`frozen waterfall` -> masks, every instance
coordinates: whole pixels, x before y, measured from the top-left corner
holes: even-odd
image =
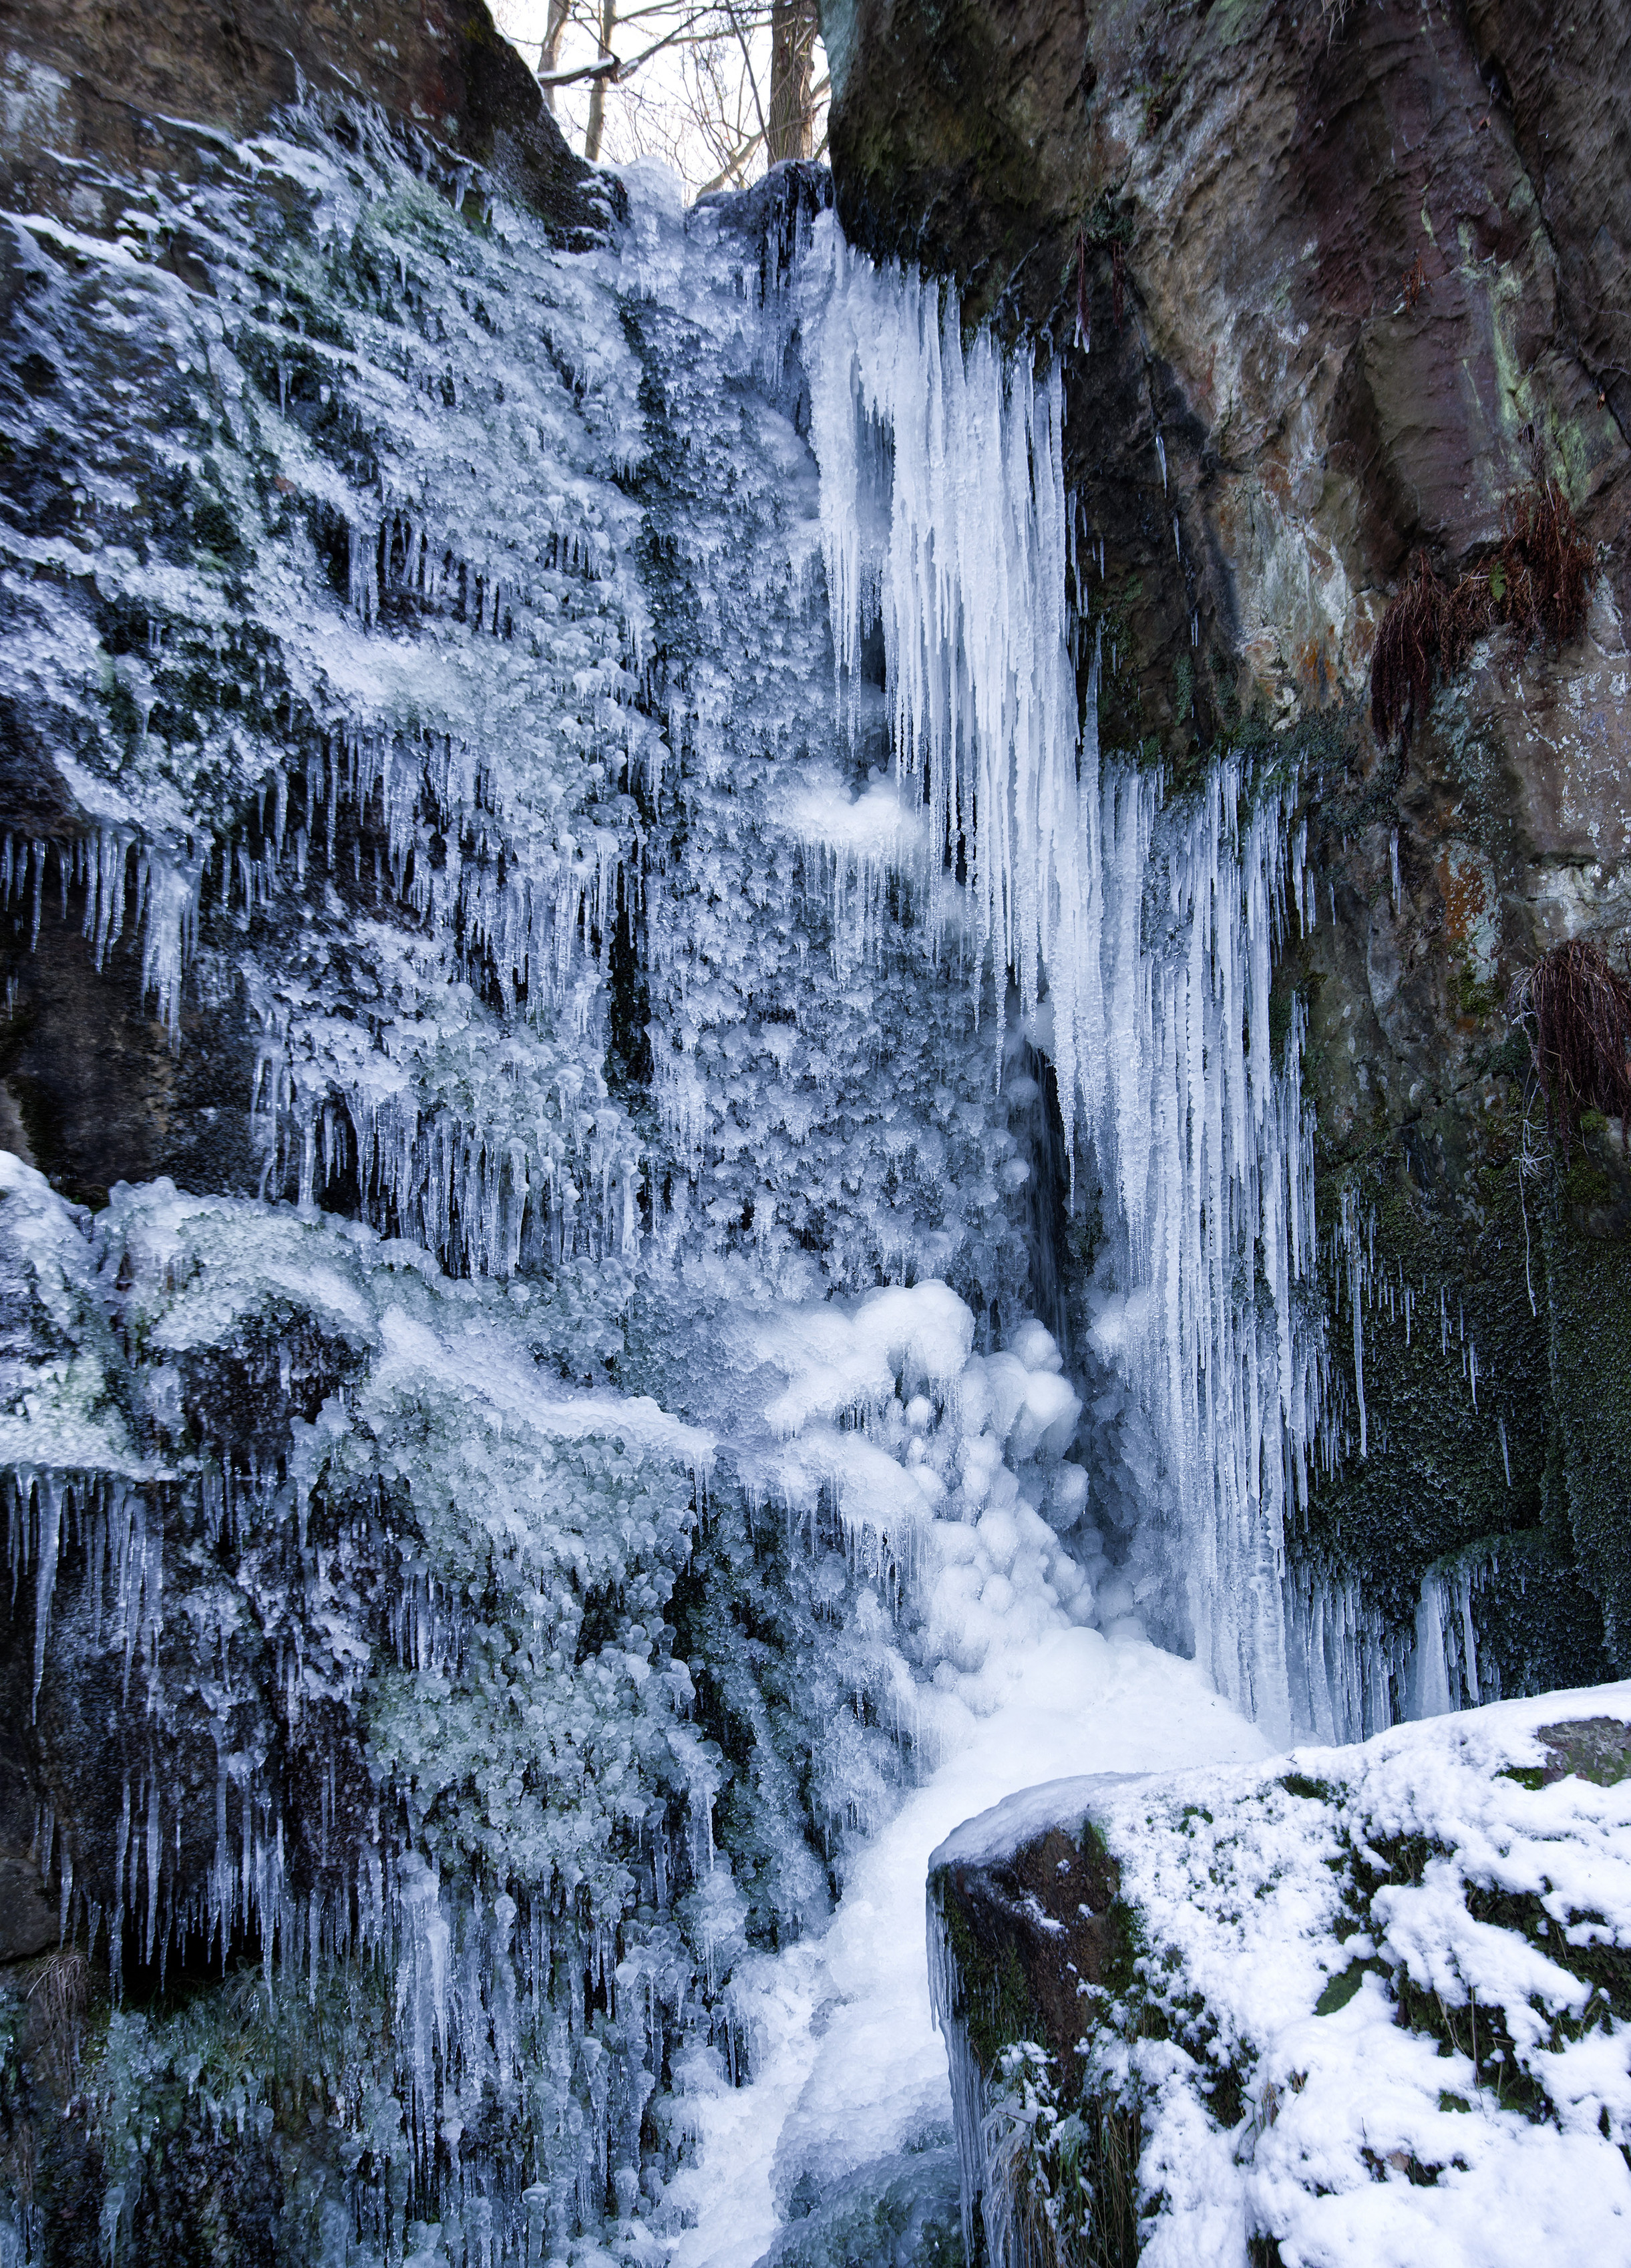
[[[855,678],[868,630],[882,625],[887,703],[902,799],[928,806],[929,858],[966,856],[981,983],[984,953],[1017,984],[1020,1012],[1050,1043],[1069,1158],[1079,1138],[1108,1216],[1094,1348],[1133,1388],[1153,1423],[1157,1447],[1140,1582],[1182,1602],[1179,1623],[1220,1689],[1280,1735],[1292,1728],[1281,1590],[1286,1518],[1304,1484],[1319,1404],[1322,1343],[1299,1294],[1314,1261],[1312,1131],[1300,1102],[1301,1007],[1294,1003],[1281,1048],[1271,1042],[1270,981],[1289,894],[1304,914],[1301,836],[1291,830],[1296,782],[1245,784],[1237,762],[1219,762],[1198,799],[1164,806],[1160,777],[1098,747],[1096,641],[1062,473],[1062,392],[1058,364],[1040,379],[1027,356],[1003,357],[982,332],[965,351],[954,295],[915,276],[881,273],[848,247],[827,217],[802,274],[827,582],[841,688]],[[1096,655],[1082,700],[1071,659],[1073,602]]]
[[[1298,1006],[1276,1034],[1273,961],[1288,920],[1311,921],[1292,778],[1223,756],[1194,796],[1099,741],[1089,527],[1063,483],[1061,372],[963,332],[951,294],[848,248],[813,168],[683,213],[665,176],[632,170],[593,241],[565,247],[492,180],[310,102],[242,148],[220,139],[131,246],[37,224],[25,313],[84,475],[73,529],[7,552],[0,688],[55,734],[73,828],[6,840],[0,887],[30,946],[80,930],[99,965],[140,938],[139,982],[185,1065],[202,1004],[250,1032],[242,1152],[204,1195],[158,1177],[81,1211],[19,1159],[0,1166],[4,1492],[42,1741],[81,1689],[116,1696],[94,1834],[46,1809],[40,1846],[64,1926],[108,1961],[115,2054],[98,2102],[109,2250],[129,2240],[157,2102],[186,2071],[184,2114],[253,2147],[290,2109],[290,2245],[326,2268],[483,2268],[547,2259],[753,2265],[791,2211],[880,2161],[929,2168],[951,2115],[922,1955],[922,1862],[951,1824],[1028,1778],[1246,1756],[1332,1707],[1356,1625],[1351,1602],[1286,1594],[1286,1545],[1319,1431],[1323,1366]],[[135,465],[151,486],[185,467],[221,542],[145,541],[121,505]],[[1047,1307],[1036,1221],[1058,1198],[1081,1227],[1078,1344]],[[100,382],[110,340],[167,372],[149,423]],[[180,1963],[233,1980],[231,2020],[158,1999]],[[210,247],[211,292],[193,292],[156,254],[180,232]]]

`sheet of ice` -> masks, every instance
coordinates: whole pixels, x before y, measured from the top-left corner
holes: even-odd
[[[1108,1640],[1096,1631],[1055,1628],[1038,1643],[1004,1656],[992,1681],[994,1707],[980,1719],[954,1704],[941,1728],[945,1760],[863,1851],[826,1937],[744,1973],[736,1991],[737,2019],[753,2043],[755,2078],[746,2089],[722,2089],[694,2105],[701,2155],[670,2194],[697,2217],[674,2243],[675,2268],[751,2268],[774,2238],[788,2194],[805,2174],[819,2187],[925,2138],[949,2132],[951,2113],[945,2047],[931,2017],[922,1927],[923,1889],[929,1854],[952,1827],[1025,1782],[1082,1768],[1137,1773],[1191,1764],[1238,1763],[1267,1753],[1263,1735],[1213,1691],[1195,1667],[1140,1640]]]

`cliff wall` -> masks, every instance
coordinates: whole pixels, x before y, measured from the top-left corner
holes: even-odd
[[[1322,1275],[1333,1384],[1326,1461],[1292,1552],[1332,1659],[1359,1643],[1367,1729],[1386,1690],[1402,1705],[1417,1620],[1470,1597],[1484,1653],[1461,1691],[1535,1690],[1627,1661],[1627,1182],[1620,1123],[1590,1117],[1564,1155],[1547,1135],[1525,1040],[1505,1012],[1511,982],[1561,939],[1597,939],[1622,962],[1631,873],[1627,656],[1631,147],[1615,90],[1631,40],[1627,9],[1355,0],[1353,4],[932,4],[843,0],[825,11],[835,86],[831,144],[839,212],[857,241],[959,277],[966,319],[1029,335],[1065,362],[1068,469],[1088,556],[1086,656],[1101,652],[1106,742],[1141,748],[1180,792],[1220,746],[1297,764],[1314,891],[1281,965],[1280,1014],[1299,993],[1309,1016],[1304,1089],[1317,1112]],[[1551,479],[1567,494],[1592,558],[1590,610],[1579,636],[1521,647],[1509,630],[1480,638],[1406,737],[1371,727],[1370,667],[1384,615],[1423,558],[1448,585],[1486,586],[1524,495]]]

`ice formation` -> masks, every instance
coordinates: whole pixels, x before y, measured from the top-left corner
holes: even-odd
[[[823,540],[841,682],[855,677],[868,629],[882,626],[888,710],[904,789],[929,804],[934,850],[963,853],[971,876],[977,972],[987,952],[1015,983],[1024,1017],[1045,1003],[1068,1157],[1079,1134],[1097,1177],[1107,1233],[1094,1351],[1134,1388],[1152,1422],[1172,1532],[1146,1568],[1181,1569],[1178,1622],[1223,1690],[1279,1731],[1291,1726],[1281,1585],[1286,1515],[1303,1481],[1318,1416],[1321,1341],[1303,1322],[1297,1288],[1314,1263],[1312,1138],[1299,1101],[1300,1009],[1277,1061],[1270,1034],[1269,983],[1289,888],[1300,904],[1304,885],[1288,787],[1270,788],[1248,805],[1238,764],[1223,761],[1194,803],[1164,808],[1159,779],[1098,749],[1096,661],[1081,708],[1071,657],[1074,532],[1062,473],[1062,379],[999,354],[983,335],[964,353],[955,297],[935,284],[881,275],[844,245],[830,216],[818,225],[804,288],[823,296],[811,353],[812,438],[821,468]],[[1263,1283],[1267,1314],[1239,1288],[1241,1270]]]
[[[34,1705],[52,1725],[91,1687],[121,1693],[117,1793],[83,1848],[42,1821],[45,1871],[133,1990],[184,1958],[232,1970],[247,2055],[195,2002],[164,2018],[114,2009],[97,2097],[109,2250],[141,2244],[144,2135],[183,2071],[189,2117],[263,2142],[289,2109],[267,2072],[312,2074],[291,2246],[325,2264],[646,2257],[659,2239],[713,2258],[740,2097],[767,2139],[746,2175],[768,2228],[797,2184],[944,2131],[911,1873],[954,1816],[1084,1737],[1129,1765],[1237,1755],[1329,1711],[1359,1656],[1344,1602],[1284,1595],[1282,1545],[1321,1418],[1310,1141],[1298,1096],[1299,1016],[1272,1040],[1269,976],[1289,906],[1310,919],[1292,782],[1221,762],[1193,798],[1098,744],[1086,531],[1062,487],[1061,377],[962,334],[951,297],[848,249],[810,168],[687,214],[657,171],[628,174],[596,240],[563,247],[494,181],[356,114],[302,104],[253,141],[198,137],[185,186],[145,185],[107,238],[42,217],[17,228],[18,321],[59,377],[52,431],[75,506],[50,536],[3,532],[0,689],[49,737],[74,822],[8,840],[0,887],[35,933],[49,892],[105,959],[139,930],[142,983],[184,1061],[202,1011],[246,1004],[260,1042],[227,1197],[122,1188],[93,1219],[1,1160],[6,1498],[13,1579],[33,1615]],[[1053,1223],[1068,1201],[1093,1249],[1084,1334],[1065,1338]],[[896,2027],[900,2117],[880,2126],[849,2087],[882,2023]],[[104,383],[110,345],[160,374],[139,403]],[[192,290],[166,254],[181,239],[211,285]]]

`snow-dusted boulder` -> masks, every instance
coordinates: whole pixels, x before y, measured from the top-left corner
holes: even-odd
[[[1358,1747],[1306,1750],[1222,1772],[1057,1781],[1016,1796],[957,1830],[930,1859],[930,1971],[951,2060],[968,2240],[977,2212],[996,2268],[1048,2259],[1138,2260],[1168,2268],[1430,2261],[1531,2268],[1539,2261],[1631,2262],[1631,1683],[1506,1704],[1397,1727]]]

